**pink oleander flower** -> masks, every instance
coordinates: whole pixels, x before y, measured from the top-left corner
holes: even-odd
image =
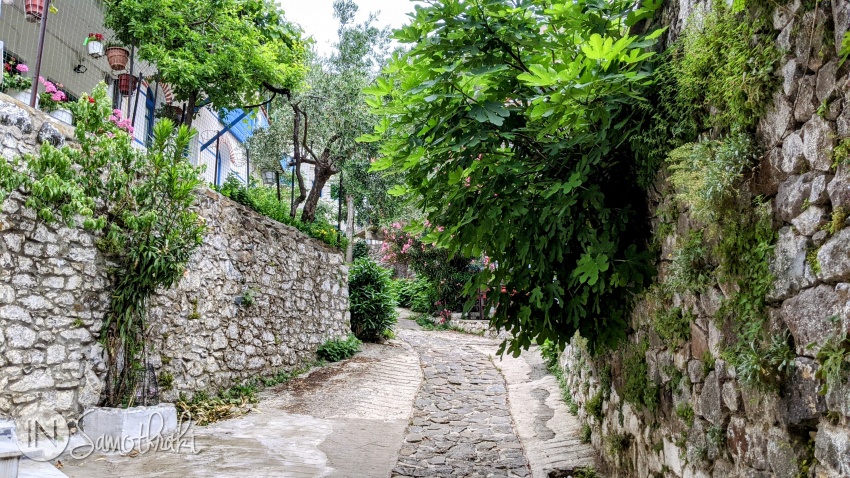
[[[16,70],[21,73],[25,73],[29,71],[29,70],[28,66],[22,63],[21,63],[16,66]]]
[[[437,227],[437,231],[439,232],[443,232],[445,229],[446,228],[442,226],[438,226],[440,227]]]
[[[464,185],[465,183],[465,187],[470,187],[471,185],[471,179],[470,177],[466,177],[465,180]]]

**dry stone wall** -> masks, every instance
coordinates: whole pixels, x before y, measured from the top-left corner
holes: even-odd
[[[347,271],[342,254],[292,228],[270,220],[208,189],[200,192],[198,208],[209,229],[203,245],[191,261],[183,278],[176,286],[153,297],[148,309],[149,338],[148,359],[158,372],[163,400],[174,400],[180,392],[189,396],[200,390],[213,393],[248,379],[295,368],[315,358],[316,347],[326,340],[340,338],[349,334]],[[19,193],[13,193],[0,211],[0,416],[10,414],[15,408],[37,401],[70,417],[100,401],[106,367],[99,338],[110,297],[109,261],[95,246],[97,237],[82,230],[48,226],[38,220]],[[72,138],[72,131],[4,95],[0,95],[0,142],[5,161],[36,151],[41,143],[63,144]]]
[[[743,385],[734,368],[722,359],[724,344],[734,333],[716,316],[724,299],[731,297],[731,291],[716,286],[700,294],[675,295],[674,302],[692,315],[689,341],[676,348],[666,346],[653,332],[644,330],[629,337],[632,343],[648,342],[645,354],[648,380],[661,391],[655,411],[628,403],[621,396],[630,372],[621,359],[610,363],[610,380],[581,346],[569,346],[560,359],[580,416],[592,431],[591,442],[603,455],[613,477],[778,477],[850,477],[850,376],[823,395],[818,394],[823,382],[816,377],[819,366],[815,356],[828,340],[850,331],[850,230],[845,213],[850,210],[850,165],[833,165],[833,149],[850,134],[850,62],[841,65],[836,51],[850,23],[850,1],[832,0],[807,11],[799,1],[776,7],[773,16],[778,45],[786,54],[777,73],[780,85],[758,127],[759,140],[766,153],[751,184],[754,193],[771,198],[778,239],[770,267],[776,279],[768,296],[771,333],[792,335],[796,356],[778,391],[763,392]],[[687,236],[694,222],[685,211],[674,218],[674,231],[662,241],[659,281],[664,279],[673,245]],[[696,4],[684,0],[670,3],[664,18],[675,34]],[[827,25],[834,25],[834,42],[828,41]],[[598,413],[594,399],[604,398]],[[641,322],[637,310],[633,322]]]

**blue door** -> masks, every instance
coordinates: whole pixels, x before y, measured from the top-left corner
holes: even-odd
[[[145,143],[146,147],[151,147],[155,117],[154,113],[155,109],[155,97],[150,87],[148,87],[146,93],[146,101],[145,122],[146,128]]]

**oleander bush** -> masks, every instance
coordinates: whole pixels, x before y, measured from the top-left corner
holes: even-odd
[[[390,271],[371,260],[363,258],[355,261],[349,272],[349,299],[352,331],[357,338],[363,341],[379,341],[385,336],[385,332],[392,329],[397,321],[396,302],[393,294]]]

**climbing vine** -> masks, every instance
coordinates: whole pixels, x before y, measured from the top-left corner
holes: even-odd
[[[194,133],[184,126],[176,129],[170,120],[162,120],[154,127],[152,144],[145,152],[134,148],[127,126],[111,108],[105,85],[101,84],[93,92],[71,105],[76,120],[75,145],[60,148],[44,142],[38,155],[28,155],[14,162],[0,162],[0,200],[12,191],[20,189],[26,197],[26,206],[35,210],[40,219],[48,223],[62,222],[73,227],[80,216],[84,228],[102,232],[96,245],[117,265],[112,271],[114,282],[110,309],[104,322],[102,338],[108,354],[107,405],[133,404],[136,398],[134,379],[139,368],[145,343],[145,310],[149,299],[158,289],[170,287],[182,276],[187,262],[202,242],[205,226],[193,207],[196,201],[196,190],[201,183],[199,170],[190,165],[184,154]]]

